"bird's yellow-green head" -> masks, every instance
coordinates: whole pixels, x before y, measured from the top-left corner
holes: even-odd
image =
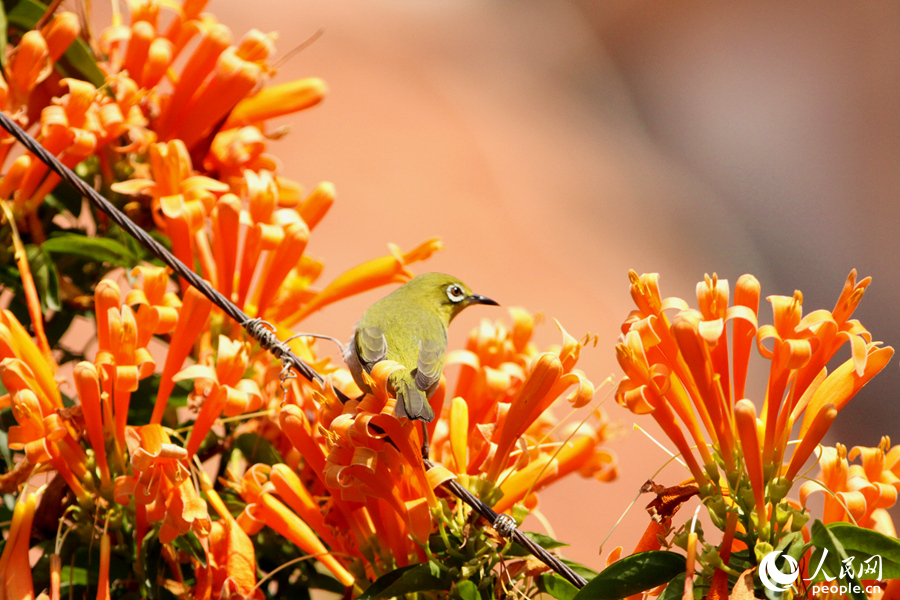
[[[392,374],[390,383],[398,400],[395,414],[429,422],[435,417],[427,401],[438,387],[443,368],[447,344],[447,330],[451,320],[461,311],[472,304],[499,305],[494,300],[474,293],[456,277],[438,273],[429,273],[418,276],[369,307],[360,320],[345,352],[345,359],[356,382],[362,391],[370,391],[362,371],[370,372],[375,364],[387,358],[407,367]]]
[[[458,279],[452,276],[440,273],[427,273],[418,276],[396,290],[391,296],[399,296],[403,302],[414,303],[436,313],[447,327],[454,317],[467,307],[474,304],[499,305],[496,301],[481,295],[474,294],[468,286]]]

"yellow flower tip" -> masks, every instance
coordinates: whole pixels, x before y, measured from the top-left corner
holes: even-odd
[[[438,236],[427,240],[418,246],[406,253],[401,254],[403,264],[406,265],[416,262],[427,260],[435,253],[444,249],[445,247],[442,241]]]
[[[661,308],[662,300],[660,296],[658,284],[659,274],[655,273],[645,274],[638,276],[635,271],[629,270],[630,292],[633,300],[640,311],[647,314],[657,314]]]
[[[298,212],[311,231],[319,224],[333,204],[335,199],[336,193],[334,185],[329,182],[322,182],[317,185],[303,201],[298,208]]]
[[[464,398],[460,397],[454,397],[451,403],[450,412],[449,432],[451,451],[456,469],[457,473],[465,473],[468,465],[467,454],[468,444],[469,413],[467,404]]]
[[[580,356],[581,344],[565,330],[558,320],[554,319],[555,324],[563,335],[563,345],[558,354],[563,366],[563,370],[567,372],[571,370],[577,362]]]
[[[225,126],[230,127],[253,123],[257,123],[293,113],[313,107],[321,102],[327,92],[327,86],[324,81],[318,78],[307,78],[264,87],[254,95],[240,101],[232,112]]]
[[[711,278],[708,274],[704,276],[704,281],[697,284],[696,290],[699,308],[704,319],[710,320],[720,318],[724,318],[728,306],[729,296],[729,288],[727,280],[719,280],[715,272]]]
[[[147,59],[142,71],[141,78],[144,87],[147,88],[155,87],[165,74],[174,57],[175,48],[171,42],[163,38],[156,38],[151,41],[148,51]]]
[[[80,33],[80,23],[77,15],[72,12],[65,11],[56,14],[53,19],[42,28],[41,32],[47,43],[50,59],[54,62],[58,60]]]
[[[839,323],[845,323],[850,317],[855,310],[862,298],[867,287],[872,281],[871,277],[867,277],[857,283],[856,280],[857,273],[854,268],[848,276],[843,289],[833,311],[833,317]]]
[[[536,320],[534,316],[528,311],[521,307],[511,307],[508,311],[513,321],[513,327],[511,337],[516,352],[523,352],[532,337]]]
[[[257,29],[253,28],[246,33],[239,42],[236,52],[237,56],[247,61],[257,62],[258,61],[264,61],[275,52],[274,42],[277,38],[277,33],[272,33],[266,34]]]

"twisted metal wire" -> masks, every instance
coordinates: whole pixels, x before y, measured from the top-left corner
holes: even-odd
[[[450,480],[441,484],[490,523],[502,536],[510,538],[578,588],[584,587],[587,581],[564,563],[558,558],[530,539],[521,531],[515,527],[515,521],[509,515],[497,513],[455,480]],[[426,457],[423,464],[430,469],[436,465]]]
[[[308,380],[322,382],[324,378],[290,350],[290,348],[280,342],[271,330],[259,326],[260,321],[250,317],[172,254],[163,246],[50,153],[4,113],[0,110],[0,124],[24,146],[97,208],[104,213],[115,223],[137,240],[164,263],[233,319],[244,327],[257,342],[277,358],[287,363]]]
[[[201,277],[189,268],[118,209],[56,158],[4,113],[0,110],[0,125],[21,143],[26,148],[97,208],[138,241],[152,253],[244,328],[262,347],[310,381],[323,382],[323,377],[295,354],[287,345],[279,340],[264,320],[251,318]],[[500,534],[515,541],[575,586],[581,588],[588,582],[542,547],[531,540],[515,527],[515,522],[506,514],[499,515],[455,480],[450,480],[441,485],[490,522]],[[425,464],[429,469],[435,464],[425,457]]]

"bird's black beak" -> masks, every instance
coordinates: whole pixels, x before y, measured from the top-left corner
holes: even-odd
[[[468,304],[478,304],[500,306],[499,303],[494,300],[487,297],[481,295],[473,294],[466,298]]]

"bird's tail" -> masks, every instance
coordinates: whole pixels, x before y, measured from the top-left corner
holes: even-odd
[[[397,400],[394,415],[400,417],[406,417],[427,422],[434,421],[434,413],[428,402],[424,393],[418,389],[408,371],[395,371],[388,380],[394,389]]]

